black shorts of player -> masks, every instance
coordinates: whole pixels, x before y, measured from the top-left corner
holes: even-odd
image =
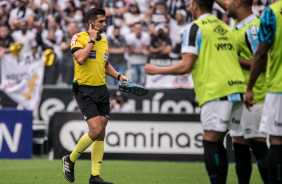
[[[98,86],[93,86],[79,85],[75,94],[75,97],[78,105],[86,121],[90,119],[99,115],[102,116],[109,118],[110,108],[110,95],[108,89],[106,85]]]

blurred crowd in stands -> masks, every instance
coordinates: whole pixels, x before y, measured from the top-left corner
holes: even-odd
[[[103,8],[106,12],[106,18],[107,30],[103,35],[107,38],[109,46],[109,61],[118,72],[125,74],[132,80],[141,84],[145,84],[145,77],[144,66],[147,62],[149,58],[168,58],[181,59],[181,49],[182,35],[187,24],[193,20],[190,11],[190,0],[79,0],[0,0],[0,60],[3,55],[13,43],[18,42],[23,43],[24,46],[21,53],[32,52],[30,53],[43,52],[48,49],[52,49],[55,54],[55,59],[53,63],[45,66],[44,84],[67,86],[71,84],[73,79],[74,65],[70,48],[70,40],[75,33],[88,30],[88,26],[85,20],[87,10],[91,8]],[[255,14],[260,15],[265,7],[270,3],[266,0],[254,0],[253,10]],[[228,24],[232,27],[232,21],[227,17],[222,9],[215,4],[213,14]],[[107,85],[118,85],[115,79],[107,78]]]

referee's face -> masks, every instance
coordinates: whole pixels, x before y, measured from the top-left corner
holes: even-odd
[[[106,24],[105,20],[106,22],[106,17],[103,15],[97,15],[97,19],[92,23],[94,23],[93,28],[95,28],[99,29],[100,33],[104,32],[106,28]]]

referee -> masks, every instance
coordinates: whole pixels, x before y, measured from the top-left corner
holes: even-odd
[[[118,73],[111,65],[108,60],[108,41],[100,34],[105,31],[106,23],[105,10],[93,8],[88,10],[86,18],[89,28],[87,32],[81,32],[74,35],[71,41],[71,49],[74,60],[74,72],[75,70],[73,85],[73,91],[79,107],[84,116],[89,128],[89,132],[81,137],[72,153],[62,158],[64,175],[69,182],[74,182],[74,165],[80,155],[92,144],[91,158],[92,162],[92,169],[89,184],[95,183],[96,184],[113,184],[110,182],[105,181],[99,177],[101,165],[104,153],[104,145],[105,129],[108,121],[110,108],[110,96],[106,86],[105,77],[106,74],[120,81],[129,81],[126,77]]]
[[[199,104],[202,108],[201,113],[201,121],[204,131],[203,143],[204,151],[204,160],[209,177],[212,184],[222,184],[226,183],[228,164],[226,149],[223,144],[223,140],[228,130],[235,130],[239,127],[243,103],[243,94],[246,90],[246,86],[245,79],[238,61],[238,57],[236,51],[232,32],[226,24],[211,14],[214,0],[192,0],[190,6],[192,15],[195,20],[186,26],[183,36],[182,49],[182,62],[172,66],[159,68],[149,64],[144,67],[147,74],[171,74],[175,75],[187,73],[191,70],[195,86],[195,92],[199,100]]]

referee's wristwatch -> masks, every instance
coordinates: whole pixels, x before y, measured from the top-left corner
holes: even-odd
[[[95,42],[95,40],[94,42],[91,38],[90,40],[89,38],[88,43],[93,43],[94,46]]]

